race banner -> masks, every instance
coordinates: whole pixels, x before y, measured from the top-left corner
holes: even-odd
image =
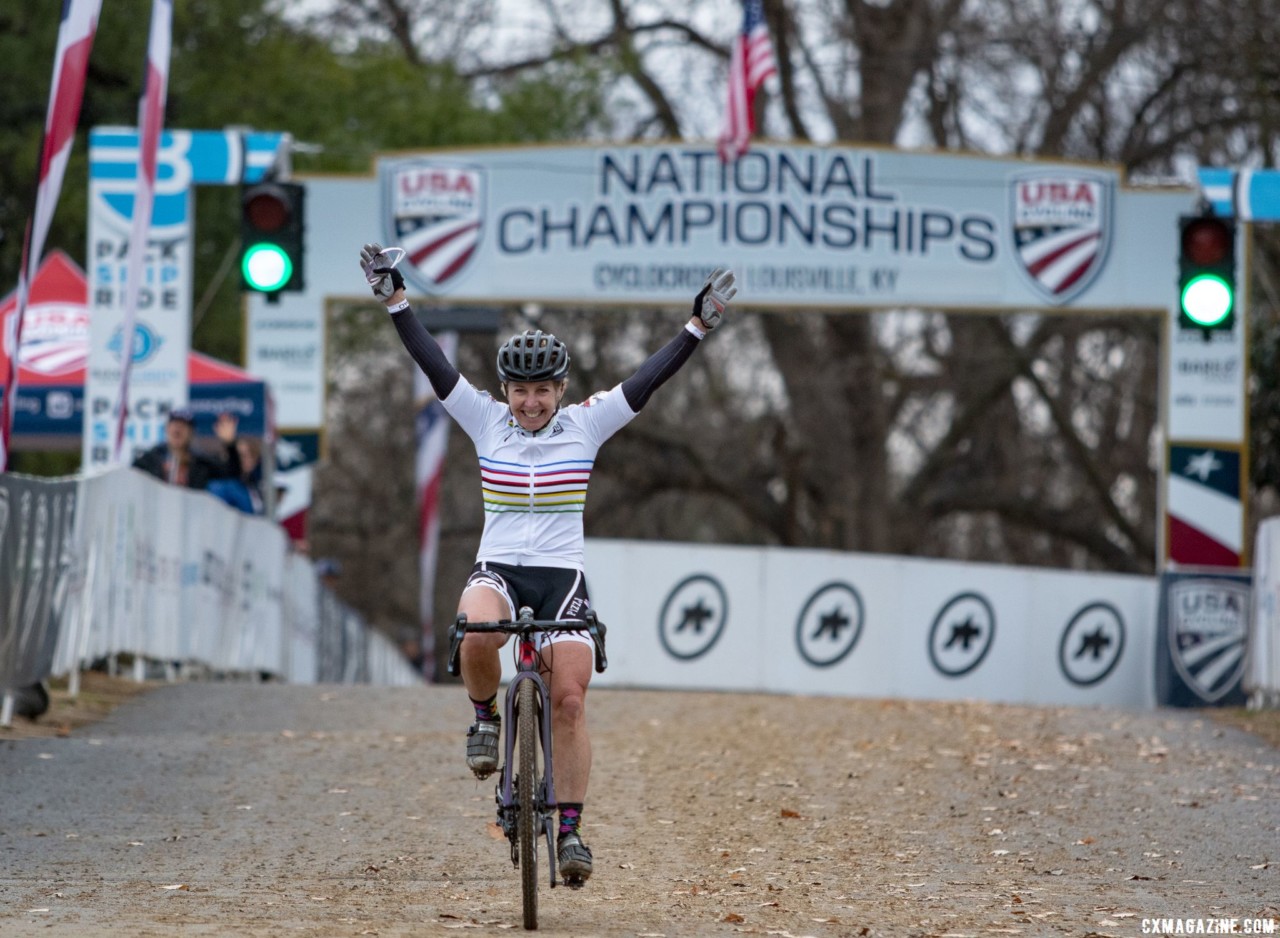
[[[16,312],[12,322],[12,333],[5,331],[0,339],[15,349],[21,347],[29,287],[41,263],[45,241],[58,201],[80,114],[88,62],[96,32],[101,0],[64,0],[55,54],[49,101],[41,148],[33,218],[26,228],[20,265]],[[0,472],[7,468],[14,402],[19,382],[16,371],[5,377],[5,386],[0,395]]]
[[[91,136],[89,231],[90,323],[82,458],[85,469],[107,466],[114,461],[119,396],[127,363],[129,370],[124,462],[132,462],[133,455],[162,441],[167,412],[188,402],[187,356],[190,346],[193,207],[184,137],[165,134],[160,139],[150,232],[137,281],[136,315],[132,324],[132,339],[126,351],[128,255],[136,203],[138,151],[136,132],[125,139],[95,131]]]
[[[150,233],[157,173],[157,152],[166,103],[172,27],[172,0],[154,0],[142,93],[138,108],[139,153],[130,231],[126,251],[121,348],[131,350],[135,347],[136,319],[143,261],[150,246]],[[129,387],[133,358],[132,354],[121,354],[120,359],[120,384],[116,398],[116,422],[112,448],[112,462],[119,462],[125,454],[124,445],[129,412],[124,403],[129,400]]]
[[[410,283],[429,295],[455,299],[622,302],[669,302],[696,291],[712,265],[737,269],[743,298],[762,305],[875,306],[925,303],[949,308],[1130,306],[1132,267],[1117,261],[1119,172],[1113,169],[864,148],[761,145],[725,164],[711,146],[679,145],[456,152],[389,157],[378,162],[383,238],[409,252],[403,270]],[[1125,243],[1125,254],[1142,253],[1143,244]]]
[[[189,403],[187,377],[192,290],[193,185],[232,185],[257,181],[278,161],[286,136],[275,133],[228,131],[166,131],[159,135],[149,241],[141,272],[129,381],[126,450],[137,452],[161,441],[168,411]],[[83,467],[102,468],[112,462],[117,397],[122,379],[128,246],[134,214],[139,163],[139,138],[136,128],[95,128],[90,135],[88,255],[90,326],[89,357],[84,406]]]
[[[74,480],[51,481],[7,473],[0,474],[0,693],[30,686],[49,674],[74,568],[74,537],[78,487]]]

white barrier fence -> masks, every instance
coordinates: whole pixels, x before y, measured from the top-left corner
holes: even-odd
[[[1255,545],[1253,601],[1246,665],[1243,685],[1252,707],[1280,707],[1280,516],[1263,521],[1259,526]]]
[[[396,647],[318,583],[311,561],[290,552],[285,532],[268,520],[234,511],[209,494],[170,486],[129,468],[84,478],[47,480],[4,473],[0,478],[0,692],[27,687],[51,675],[69,674],[87,661],[124,653],[155,660],[198,662],[220,671],[272,673],[293,682],[362,682],[405,685],[422,680]]]
[[[1103,705],[1149,708],[1155,706],[1154,667],[1159,583],[1155,577],[1073,572],[798,549],[729,547],[628,541],[588,540],[587,571],[593,604],[608,627],[609,670],[595,679],[599,684],[856,696],[986,700],[1024,703]]]

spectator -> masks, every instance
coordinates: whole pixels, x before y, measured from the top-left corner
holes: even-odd
[[[241,473],[240,455],[235,445],[238,422],[231,414],[222,414],[215,423],[215,434],[221,442],[224,454],[221,460],[195,451],[191,447],[194,434],[194,414],[186,408],[176,408],[170,411],[165,431],[166,442],[147,450],[134,461],[133,466],[171,484],[202,490],[208,488],[210,481],[215,479],[238,478]]]
[[[245,513],[261,515],[265,513],[265,503],[263,498],[261,464],[261,445],[258,440],[250,438],[240,438],[235,441],[235,448],[239,456],[241,471],[238,478],[215,479],[209,483],[208,491],[233,507]]]

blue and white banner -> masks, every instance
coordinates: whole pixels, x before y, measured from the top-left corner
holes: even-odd
[[[1217,215],[1229,217],[1233,216],[1242,221],[1280,221],[1280,171],[1267,169],[1241,169],[1199,168],[1198,175],[1203,195]]]
[[[279,158],[284,134],[172,131],[161,134],[156,159],[154,199],[137,300],[128,395],[129,422],[126,427],[126,454],[161,443],[167,412],[188,403],[187,355],[189,350],[192,297],[191,237],[194,225],[191,187],[196,184],[236,184],[260,179]],[[134,213],[139,161],[139,137],[135,128],[97,128],[90,134],[89,259],[90,338],[82,456],[85,469],[105,466],[111,462],[115,431],[114,418],[122,377],[128,247]]]

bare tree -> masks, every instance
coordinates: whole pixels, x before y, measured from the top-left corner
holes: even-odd
[[[587,531],[599,535],[784,544],[1129,571],[1153,570],[1156,548],[1159,323],[1153,318],[950,314],[943,309],[866,314],[798,312],[737,316],[602,454],[593,482]],[[1274,165],[1280,128],[1279,0],[765,0],[780,67],[765,110],[765,137],[889,144],[1111,162],[1134,178],[1192,180],[1197,163]],[[409,61],[445,56],[477,84],[590,62],[614,77],[609,100],[630,117],[623,137],[709,137],[715,133],[736,6],[629,0],[545,0],[531,9],[543,26],[494,42],[501,29],[483,3],[463,4],[477,16],[450,50],[428,40],[447,19],[436,0],[334,0],[333,15],[403,47]],[[613,315],[561,309],[545,314],[545,324],[572,340],[576,381],[592,389],[617,381],[669,332],[668,318],[646,310]],[[479,516],[470,508],[449,522],[460,536],[478,534]],[[1277,256],[1262,257],[1259,277],[1278,284]]]

